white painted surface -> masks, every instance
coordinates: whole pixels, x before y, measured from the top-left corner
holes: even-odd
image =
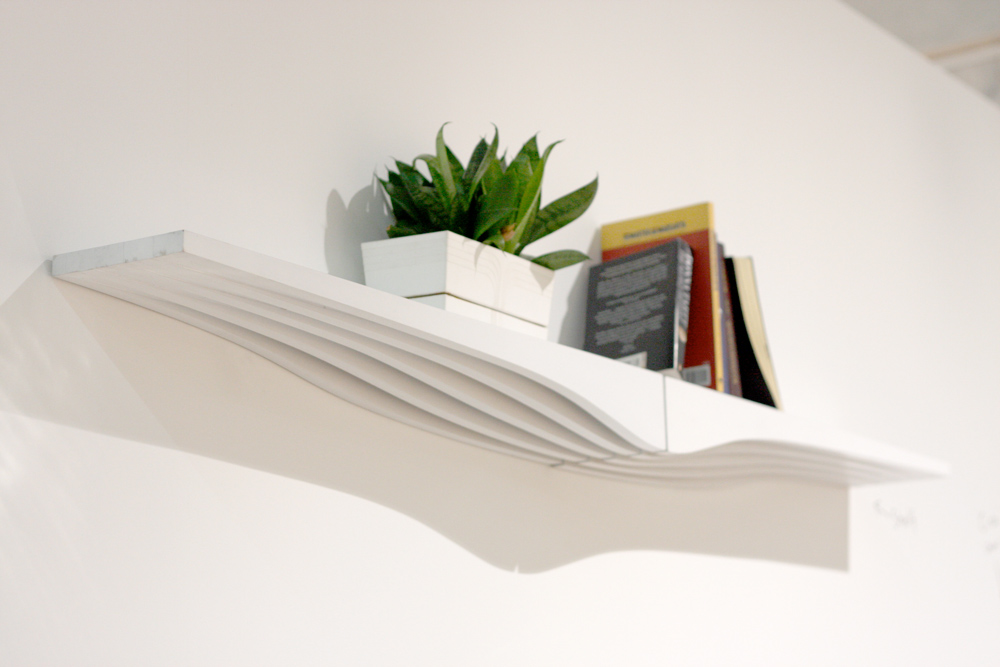
[[[463,315],[478,321],[500,326],[506,329],[544,340],[548,338],[548,328],[544,327],[464,300],[447,294],[438,294],[424,297],[411,297],[410,300],[443,310]]]
[[[24,216],[23,206],[13,178],[6,162],[0,154],[0,240],[0,304],[38,268],[45,259],[38,249]]]
[[[427,152],[442,121],[463,158],[494,121],[509,148],[539,130],[541,142],[564,138],[548,163],[545,196],[566,192],[600,173],[601,189],[588,214],[532,251],[571,247],[592,252],[597,224],[700,201],[715,202],[720,234],[730,252],[754,256],[775,365],[788,412],[952,462],[951,479],[850,491],[777,483],[704,490],[655,489],[571,475],[427,436],[343,404],[237,346],[140,309],[20,270],[0,310],[0,394],[4,406],[1,600],[0,662],[15,664],[330,664],[560,664],[979,665],[1000,663],[997,535],[1000,415],[997,288],[1000,284],[1000,122],[992,106],[835,2],[753,1],[575,3],[301,2],[64,3],[16,0],[0,3],[0,146],[37,258],[187,228],[253,250],[360,282],[359,241],[379,238],[387,224],[370,173],[390,158]],[[583,297],[580,267],[557,273],[553,337],[578,341]],[[317,469],[295,455],[301,445],[327,439],[331,465]],[[500,49],[499,57],[461,57],[469,34]],[[290,481],[245,469],[285,464]],[[233,466],[190,454],[204,448]],[[268,459],[278,441],[290,455]]]

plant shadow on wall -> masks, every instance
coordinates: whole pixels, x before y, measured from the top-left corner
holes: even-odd
[[[364,283],[360,251],[360,243],[385,238],[385,229],[394,222],[386,206],[384,196],[377,181],[373,178],[372,183],[354,194],[347,204],[337,190],[332,190],[327,200],[327,225],[325,235],[325,256],[328,273],[359,283]]]

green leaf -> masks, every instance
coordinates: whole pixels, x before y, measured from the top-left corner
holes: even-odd
[[[396,162],[400,172],[398,174],[389,170],[387,182],[383,181],[383,186],[390,198],[394,215],[398,221],[407,217],[425,224],[429,221],[426,210],[412,199],[411,189],[419,189],[427,182],[420,173],[408,165]]]
[[[505,174],[512,174],[516,176],[519,182],[518,192],[523,192],[531,178],[536,167],[532,163],[531,158],[523,153],[519,153],[505,170]]]
[[[497,248],[503,251],[503,247],[504,241],[503,236],[499,232],[481,241],[485,245],[489,245]]]
[[[417,207],[424,210],[426,214],[424,217],[428,226],[435,229],[446,230],[449,226],[449,219],[448,210],[442,203],[433,185],[427,185],[427,180],[414,168],[410,167],[407,171],[400,171],[400,176],[406,191]]]
[[[519,254],[526,243],[520,242],[526,230],[532,226],[540,205],[542,180],[546,163],[552,150],[560,142],[555,142],[547,147],[544,153],[539,160],[536,168],[522,193],[518,207],[513,236],[508,240],[505,249],[514,254]]]
[[[459,221],[463,219],[465,211],[468,209],[471,197],[467,196],[466,188],[463,177],[465,169],[459,160],[449,148],[446,148],[448,163],[455,186],[455,194],[450,203],[453,230],[461,234]]]
[[[401,225],[393,225],[387,228],[387,234],[389,238],[394,238],[422,233],[412,228]]]
[[[533,136],[524,144],[519,152],[518,157],[523,155],[529,162],[529,163],[533,168],[539,162],[539,154],[537,142],[537,135]]]
[[[446,147],[447,164],[449,165],[454,183],[456,187],[456,194],[460,191],[462,184],[465,169],[461,163],[461,162],[450,149]]]
[[[478,240],[485,236],[490,237],[493,232],[510,223],[516,214],[518,197],[516,176],[511,171],[499,176],[488,190],[484,188],[481,201],[481,206],[475,228],[473,238]],[[495,173],[499,171],[498,165],[496,170],[491,170]]]
[[[420,185],[430,185],[430,183],[424,175],[412,165],[397,160],[396,162],[397,170],[401,176],[412,177],[416,179]],[[414,162],[415,165],[416,160]]]
[[[562,250],[548,253],[532,259],[531,261],[535,263],[554,270],[562,268],[584,261],[589,260],[589,256],[581,252],[574,250]]]
[[[484,139],[478,144],[471,158],[466,172],[467,188],[466,196],[470,205],[475,196],[480,184],[486,176],[490,169],[494,168],[502,174],[497,161],[498,139],[498,130],[495,130],[495,134],[491,143],[487,146]],[[473,169],[473,163],[476,159],[478,154],[478,161]]]
[[[488,194],[492,190],[497,187],[500,181],[504,176],[504,166],[500,160],[495,159],[486,163],[486,168],[480,182],[484,194]]]
[[[595,198],[598,187],[598,178],[595,178],[592,182],[565,196],[552,202],[540,210],[534,227],[526,237],[525,246],[559,229],[580,217],[589,207]]]
[[[434,177],[432,172],[430,172],[429,166],[434,165],[437,169],[437,159],[436,155],[428,154],[419,154],[413,161],[411,168],[423,177],[425,184],[431,185]],[[418,162],[424,162],[428,167],[429,178],[422,173],[417,167]]]
[[[553,149],[559,142],[555,142],[547,147],[542,158],[536,158],[530,179],[522,192],[522,197],[518,211],[518,216],[520,220],[532,205],[537,208],[540,204],[542,179],[544,174],[544,168],[550,154]]]
[[[448,191],[445,182],[444,172],[440,169],[436,159],[426,160],[423,156],[417,159],[423,160],[426,164],[431,177],[431,187],[427,190],[436,194],[438,202],[438,208],[443,212],[439,224],[442,229],[451,229],[453,225],[453,212],[455,208],[456,197]],[[445,170],[450,172],[450,168]]]
[[[444,180],[443,184],[448,195],[449,201],[455,198],[456,192],[456,186],[448,155],[450,151],[445,143],[443,132],[447,122],[439,130],[436,139],[436,150],[437,154],[438,168],[442,175]]]
[[[414,220],[409,219],[398,221],[387,229],[388,234],[390,238],[407,235],[420,234],[437,231],[433,226]]]
[[[389,171],[387,179],[379,179],[383,189],[388,198],[393,215],[398,221],[410,219],[415,220],[422,220],[421,210],[413,201],[397,173]]]
[[[475,175],[479,170],[488,151],[488,146],[484,138],[481,138],[474,149],[463,176],[463,180],[467,187],[473,183]]]

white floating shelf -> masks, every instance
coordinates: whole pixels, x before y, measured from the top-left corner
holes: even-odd
[[[879,483],[946,475],[946,464],[873,441],[800,421],[779,411],[561,345],[521,335],[185,231],[55,256],[52,275],[179,319],[252,350],[332,394],[374,412],[465,443],[580,472],[647,482],[676,483],[780,476],[844,485]]]

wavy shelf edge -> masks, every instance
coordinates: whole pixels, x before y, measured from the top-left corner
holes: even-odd
[[[416,303],[332,276],[184,231],[55,256],[52,265],[53,276],[165,314],[248,348],[334,395],[382,415],[455,440],[575,472],[648,483],[701,484],[759,477],[786,477],[836,485],[857,485],[944,476],[949,468],[941,462],[860,437],[800,421],[782,412],[554,343],[528,337]]]

